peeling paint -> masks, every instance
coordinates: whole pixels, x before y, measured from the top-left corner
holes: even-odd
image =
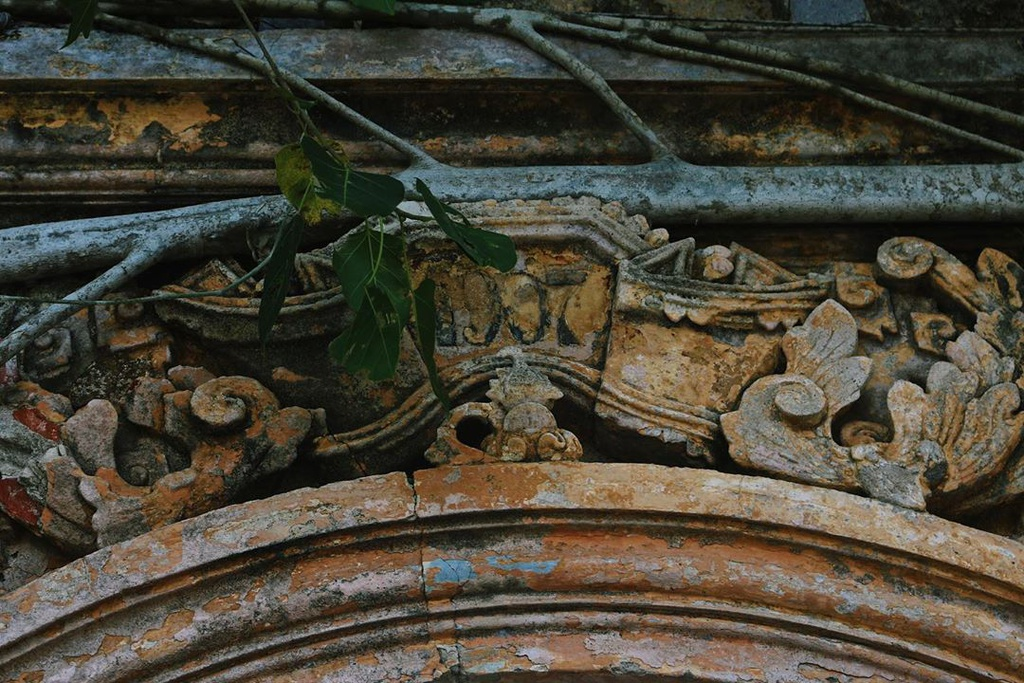
[[[607,634],[594,634],[588,637],[586,641],[587,648],[598,654],[613,654],[631,660],[642,662],[648,670],[658,671],[668,664],[677,664],[681,661],[670,657],[664,645],[650,638],[629,638],[617,632]]]
[[[436,570],[436,574],[432,575],[432,583],[455,583],[460,585],[478,577],[471,562],[466,560],[452,558],[454,559],[435,559],[424,563],[424,567],[427,571]]]
[[[557,657],[552,651],[541,647],[522,647],[516,650],[516,655],[520,657],[525,657],[532,663],[531,670],[546,671],[548,667],[556,661]]]
[[[183,649],[188,643],[183,633],[192,625],[195,612],[189,609],[183,609],[168,614],[160,627],[147,630],[138,641],[134,642],[131,647],[134,652],[144,659],[162,657],[173,651]]]
[[[106,118],[109,129],[108,141],[117,145],[124,145],[136,142],[154,126],[158,128],[168,150],[192,153],[206,146],[222,147],[228,144],[224,140],[204,140],[203,130],[206,125],[220,120],[221,116],[210,111],[209,107],[201,97],[193,95],[181,95],[162,102],[130,99],[101,100],[96,106]]]
[[[550,574],[558,565],[560,560],[530,561],[517,561],[510,557],[506,556],[494,556],[493,555],[485,558],[488,565],[495,568],[506,571],[517,571],[536,574]]]
[[[230,657],[234,679],[278,683],[310,683],[323,680],[412,681],[473,674],[498,677],[530,671],[565,677],[658,676],[675,680],[898,682],[946,683],[978,679],[1015,681],[1024,646],[1024,616],[1011,606],[1024,603],[1020,545],[926,515],[906,515],[868,499],[776,481],[682,468],[579,463],[551,465],[487,465],[416,473],[412,489],[403,474],[356,481],[245,503],[159,530],[65,567],[18,590],[0,605],[0,671],[16,651],[18,670],[4,682],[45,670],[41,683],[74,680],[86,669],[100,681],[127,675],[125,666],[144,658],[144,676],[197,675],[206,663]],[[152,562],[148,548],[180,545],[180,563]],[[399,501],[386,510],[362,505],[386,492]],[[534,508],[539,491],[557,491],[560,503]],[[466,495],[457,507],[444,507],[452,491]],[[861,607],[840,615],[835,605],[859,602]],[[929,542],[945,533],[944,548]]]

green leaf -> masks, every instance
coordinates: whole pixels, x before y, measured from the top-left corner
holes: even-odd
[[[365,217],[390,214],[404,198],[405,190],[402,182],[390,176],[354,171],[347,162],[309,136],[303,136],[300,140],[301,147],[311,165],[312,172],[318,183],[315,191],[320,195],[345,207],[354,213]]]
[[[396,2],[396,0],[352,0],[352,4],[357,7],[368,9],[391,15],[393,15]]]
[[[405,188],[402,182],[390,176],[350,170],[348,174],[343,204],[356,214],[362,216],[387,215],[394,211],[404,199],[405,193]]]
[[[358,310],[351,326],[329,344],[330,355],[351,373],[366,372],[370,380],[384,380],[393,376],[397,368],[401,339],[405,324],[390,297],[379,288],[371,286],[366,289],[363,304]]]
[[[391,298],[396,309],[402,316],[403,325],[408,319],[409,311],[408,297],[411,285],[405,263],[405,242],[401,235],[387,233],[373,228],[367,222],[359,229],[354,230],[334,252],[332,262],[347,301],[352,308],[358,311],[363,305],[366,289],[376,287]]]
[[[88,37],[92,29],[95,17],[98,12],[98,0],[60,0],[61,4],[70,12],[72,17],[66,41],[62,47],[67,47],[73,43],[81,36]]]
[[[436,334],[436,308],[434,296],[436,288],[434,280],[425,278],[414,292],[413,298],[414,304],[414,317],[416,333],[422,359],[427,369],[430,383],[434,393],[446,410],[450,410],[450,398],[440,379],[435,356]]]
[[[336,215],[343,208],[338,204],[322,197],[314,192],[315,180],[311,170],[311,166],[302,149],[298,144],[292,144],[281,148],[275,157],[276,175],[278,184],[283,194],[308,224],[315,225],[321,221],[325,213]]]
[[[272,329],[282,307],[287,294],[294,269],[294,261],[301,238],[304,223],[299,216],[281,227],[267,265],[264,280],[258,318],[258,332],[261,345],[265,347],[270,337]]]
[[[462,213],[437,199],[422,180],[417,179],[415,185],[416,191],[420,194],[440,228],[459,245],[462,250],[478,265],[492,266],[503,272],[507,272],[515,266],[517,259],[514,242],[506,235],[473,227]]]

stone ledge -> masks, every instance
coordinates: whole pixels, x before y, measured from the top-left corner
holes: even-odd
[[[11,593],[0,607],[0,667],[6,680],[144,681],[463,680],[515,674],[514,680],[556,680],[555,673],[599,676],[690,675],[701,682],[742,675],[757,680],[802,681],[836,673],[918,681],[1021,680],[1024,638],[1024,546],[940,519],[850,495],[754,477],[645,465],[545,464],[476,466],[419,471],[412,485],[399,473],[304,490],[216,511],[94,553]]]
[[[542,81],[564,82],[572,79],[562,70],[507,37],[454,29],[425,29],[395,27],[384,30],[306,29],[267,30],[260,32],[281,66],[322,84],[343,83],[349,88],[393,89],[405,82],[421,88],[424,83],[468,84],[498,81],[530,85]],[[1014,90],[1024,57],[1018,46],[1024,29],[938,31],[934,30],[902,31],[865,27],[820,30],[772,24],[762,30],[707,30],[715,38],[739,40],[807,56],[831,59],[940,87],[974,91],[985,89]],[[0,90],[121,91],[126,82],[170,91],[219,92],[232,87],[248,88],[258,79],[243,69],[154,43],[141,37],[97,30],[90,37],[64,49],[65,28],[21,27],[4,39]],[[564,38],[564,43],[612,82],[638,88],[671,84],[701,87],[744,84],[786,89],[765,77],[641,55],[626,57],[615,48]],[[216,36],[244,44],[251,40],[243,29],[194,30],[195,36]]]

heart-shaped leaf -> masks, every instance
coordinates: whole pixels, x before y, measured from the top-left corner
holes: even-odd
[[[408,320],[408,297],[411,286],[405,263],[405,244],[401,235],[391,234],[375,229],[368,223],[353,231],[334,252],[332,261],[347,301],[354,310],[360,310],[364,304],[366,290],[371,287],[377,288],[393,300],[396,309],[402,316],[404,320]]]
[[[308,224],[314,225],[320,222],[325,214],[336,215],[342,210],[341,205],[323,197],[315,192],[316,179],[313,175],[310,163],[299,144],[292,144],[281,148],[275,157],[276,175],[278,184],[283,194]]]
[[[370,380],[376,381],[392,378],[397,368],[401,339],[405,323],[395,308],[391,298],[377,287],[372,286],[366,289],[363,305],[359,308],[352,324],[329,344],[330,355],[351,373],[365,372]]]
[[[517,259],[514,243],[508,236],[502,234],[473,227],[462,213],[437,199],[422,180],[417,179],[415,185],[416,191],[420,194],[441,230],[454,240],[465,253],[478,265],[491,266],[503,272],[507,272],[515,266]]]
[[[300,145],[311,166],[312,172],[317,181],[316,192],[321,196],[343,206],[359,216],[389,215],[404,198],[405,190],[402,182],[390,176],[356,171],[342,158],[309,136],[303,136],[300,140]]]
[[[258,317],[258,332],[261,345],[265,347],[269,339],[274,324],[282,307],[287,294],[294,269],[295,256],[302,237],[303,221],[299,216],[281,227],[267,265]]]

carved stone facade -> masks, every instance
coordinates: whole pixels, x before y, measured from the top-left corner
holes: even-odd
[[[97,3],[0,0],[0,349],[18,347],[17,357],[0,365],[0,683],[592,682],[1024,683],[1024,298],[1022,98],[1024,15],[1004,2],[873,0],[600,0],[398,3],[389,18],[358,3],[246,2],[264,42],[242,32],[233,2],[205,3],[190,20],[177,1],[101,3],[103,12],[160,24],[145,29],[100,15],[89,38],[64,45],[66,10],[84,30]],[[335,240],[358,222],[347,212],[307,226],[271,343],[260,344],[261,281],[242,281],[294,217],[273,156],[302,129],[356,169],[389,174],[412,196],[457,202],[470,223],[511,237],[518,259],[508,273],[472,265],[416,204],[380,229],[404,232],[402,286],[436,282],[436,378],[411,327],[401,340],[396,378],[375,383],[332,362],[327,345],[355,319],[334,269]],[[267,50],[296,94],[288,99],[243,67]],[[110,300],[51,324],[65,308],[33,305],[68,295]],[[220,55],[216,60],[152,40],[157,35]]]
[[[994,520],[1017,534],[1024,480],[1020,400],[1024,289],[1021,267],[1000,252],[986,249],[974,271],[937,246],[916,238],[893,238],[880,247],[876,263],[826,263],[797,275],[739,245],[697,247],[693,238],[671,243],[639,217],[591,200],[470,204],[462,208],[477,225],[510,235],[520,260],[509,274],[474,267],[428,225],[411,233],[413,280],[432,277],[439,283],[438,364],[456,406],[446,418],[409,338],[395,380],[377,385],[343,371],[326,357],[327,342],[349,316],[329,262],[332,247],[300,256],[298,289],[288,298],[269,349],[260,349],[256,329],[258,288],[232,296],[201,296],[94,309],[74,317],[6,369],[0,509],[15,521],[75,556],[262,492],[417,467],[424,463],[621,459],[742,470],[871,496],[898,505],[979,523]],[[237,277],[240,265],[217,259],[159,290],[180,295],[218,289]],[[488,403],[476,402],[489,383]]]
[[[73,652],[89,651],[91,666],[143,666],[150,645],[157,666],[166,667],[179,655],[205,671],[221,671],[228,651],[202,634],[239,620],[219,615],[215,606],[248,594],[290,605],[321,600],[312,583],[343,581],[341,609],[365,598],[351,552],[291,570],[292,589],[267,592],[260,577],[233,575],[237,587],[203,591],[203,604],[166,597],[179,607],[138,632],[117,625],[138,615],[48,596],[57,584],[69,581],[112,596],[191,571],[170,536],[203,534],[195,553],[212,553],[223,524],[253,528],[224,532],[225,561],[280,532],[285,544],[303,543],[292,520],[279,529],[256,529],[330,493],[405,484],[403,471],[421,470],[416,501],[420,525],[438,504],[453,514],[473,488],[462,483],[491,473],[487,518],[513,498],[520,478],[573,487],[572,504],[594,511],[585,483],[626,472],[618,543],[634,536],[650,500],[636,498],[636,487],[679,483],[657,499],[714,517],[721,510],[687,487],[703,485],[711,496],[761,486],[743,505],[773,507],[770,490],[791,496],[784,544],[795,544],[824,505],[867,511],[888,523],[887,552],[895,552],[916,523],[934,528],[935,538],[964,528],[920,511],[1023,538],[1024,464],[1021,362],[1024,351],[1024,269],[1000,252],[986,249],[973,270],[934,244],[915,238],[891,238],[871,263],[826,263],[795,273],[737,244],[698,246],[692,238],[671,242],[642,218],[587,198],[546,202],[485,203],[460,207],[475,224],[510,235],[520,258],[509,274],[473,267],[428,224],[409,236],[414,283],[428,276],[439,282],[437,361],[454,406],[447,413],[433,392],[410,337],[404,343],[397,379],[377,384],[344,372],[327,357],[327,343],[350,315],[330,267],[331,247],[299,256],[298,278],[269,347],[260,349],[256,329],[259,286],[232,296],[191,296],[231,282],[243,267],[228,260],[211,260],[158,290],[190,297],[98,308],[78,314],[4,369],[0,449],[0,506],[7,526],[5,588],[12,589],[78,556],[88,556],[12,593],[0,630],[11,663],[74,676]],[[857,618],[821,627],[869,645],[841,666],[901,680],[969,680],[962,666],[979,666],[1008,681],[1024,649],[1019,613],[1024,545],[971,530],[1018,564],[1002,580],[1014,596],[943,594],[926,607],[887,593],[885,610],[869,618],[867,597],[851,598],[840,570],[827,590],[784,587],[787,599],[723,607],[734,617],[752,605],[781,616],[791,599],[847,600]],[[581,566],[564,595],[541,579],[564,561],[498,544],[481,558],[443,552],[410,565],[428,584],[402,584],[408,595],[426,593],[428,606],[406,601],[395,609],[444,610],[486,574],[528,587],[524,599],[578,600],[587,581],[616,592],[636,581],[615,565],[634,553],[630,544],[606,571]],[[534,636],[507,641],[537,670],[613,671],[622,634],[596,625],[605,613],[588,607],[585,630],[550,621],[568,648],[580,637],[588,656],[569,664],[565,650],[544,650]],[[425,636],[423,649],[391,649],[379,680],[486,667],[497,641]],[[973,652],[973,665],[951,664],[952,640],[931,659],[911,653],[914,634],[966,623],[960,636],[982,649],[979,620],[999,617],[1007,651]],[[852,634],[873,619],[921,608],[940,615],[886,633],[903,643],[894,659]],[[71,628],[48,646],[29,635],[70,609],[104,613],[100,647]],[[756,529],[723,557],[687,568],[683,554],[662,568],[694,585],[731,572]],[[303,618],[326,619],[320,607],[280,613],[268,603],[252,615],[299,639]],[[577,511],[550,523],[573,528],[563,539],[523,538],[512,544],[559,544],[558,557],[590,542]],[[812,647],[785,628],[764,634],[764,646],[785,674],[795,665],[787,649]],[[383,505],[407,523],[402,501],[379,494],[342,513],[364,525]],[[667,649],[682,631],[655,647],[634,672],[680,672]],[[123,572],[138,563],[167,563],[165,579],[152,567],[103,589],[96,562]],[[400,535],[372,553],[376,564],[425,552]],[[339,675],[361,646],[356,638],[309,676]],[[765,475],[807,486],[692,470],[608,464],[614,460]],[[786,581],[804,581],[811,571],[791,548],[779,568]],[[841,655],[827,648],[796,673],[828,672]],[[527,510],[565,502],[557,497],[516,501],[524,524],[537,522]],[[658,610],[634,615],[640,632],[653,637]],[[655,533],[635,561],[668,553]],[[308,510],[317,540],[340,503],[322,518]],[[866,538],[846,564],[872,562]],[[353,488],[287,491],[351,479]],[[719,588],[732,593],[748,585],[738,574]],[[856,569],[872,587],[882,566]],[[368,579],[375,586],[388,571],[376,565]],[[763,576],[747,586],[755,592],[770,589]],[[280,495],[217,512],[229,503]],[[696,650],[678,661],[698,662]],[[25,312],[10,310],[8,325]]]

